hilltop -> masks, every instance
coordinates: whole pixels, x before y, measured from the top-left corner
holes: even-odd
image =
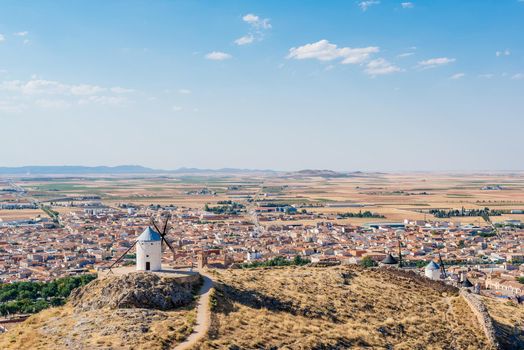
[[[351,348],[392,349],[489,349],[487,340],[477,324],[476,318],[455,288],[421,278],[412,278],[408,275],[382,269],[366,269],[355,266],[326,268],[297,267],[249,269],[245,270],[211,271],[217,287],[212,297],[212,323],[208,338],[199,344],[198,349],[344,349]]]
[[[367,269],[356,265],[329,267],[297,266],[265,268],[208,270],[207,274],[214,282],[209,301],[211,323],[206,336],[192,344],[194,349],[334,349],[358,348],[407,350],[418,349],[491,349],[490,344],[475,314],[457,288],[420,277],[412,273],[393,269]],[[0,349],[172,349],[189,337],[196,325],[197,316],[193,294],[200,282],[182,283],[145,272],[98,279],[74,291],[66,305],[42,311],[0,337]],[[524,314],[520,306],[492,305],[485,300],[498,328],[501,324],[509,330],[514,322]],[[512,350],[516,340],[508,335],[503,347]]]
[[[48,309],[34,315],[8,332],[0,336],[0,349],[152,349],[161,349],[175,345],[185,339],[192,331],[196,316],[194,310],[193,293],[200,283],[181,283],[174,279],[143,273],[133,273],[125,275],[100,278],[74,291],[69,300],[64,306]]]

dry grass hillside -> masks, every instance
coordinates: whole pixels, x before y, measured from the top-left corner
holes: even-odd
[[[524,349],[524,306],[515,304],[516,303],[496,300],[489,298],[483,298],[483,301],[487,308],[489,313],[493,320],[497,336],[504,349],[515,350]]]
[[[294,267],[266,269],[211,271],[217,284],[211,299],[212,312],[212,325],[207,339],[198,345],[199,349],[339,349],[356,348],[379,349],[488,349],[485,338],[468,306],[452,288],[435,287],[429,282],[384,270],[371,270],[355,266],[326,268]]]
[[[62,307],[48,309],[37,314],[0,336],[0,349],[51,349],[55,350],[68,349],[168,349],[184,340],[191,333],[196,317],[191,291],[194,286],[188,284],[180,285],[170,279],[147,274],[131,274],[121,276],[96,280],[75,292],[68,303]]]

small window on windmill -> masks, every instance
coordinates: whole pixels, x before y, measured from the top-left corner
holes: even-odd
[[[146,257],[149,257],[149,255],[146,255]]]

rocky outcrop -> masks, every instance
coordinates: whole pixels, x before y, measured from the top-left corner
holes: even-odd
[[[70,298],[71,305],[78,311],[86,311],[104,308],[116,309],[129,308],[140,308],[166,310],[172,309],[189,304],[192,300],[192,291],[193,285],[190,283],[180,283],[177,279],[161,277],[157,275],[148,273],[132,273],[123,275],[107,277],[103,279],[98,279],[87,285],[74,291]]]

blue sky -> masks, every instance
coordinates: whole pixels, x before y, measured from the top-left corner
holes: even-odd
[[[337,170],[523,170],[521,158],[524,148],[524,2],[519,0],[361,1],[230,1],[144,1],[1,1],[0,6],[0,166],[65,164],[100,165],[137,164],[160,168],[196,167],[209,168],[231,167],[280,169],[325,168]]]

